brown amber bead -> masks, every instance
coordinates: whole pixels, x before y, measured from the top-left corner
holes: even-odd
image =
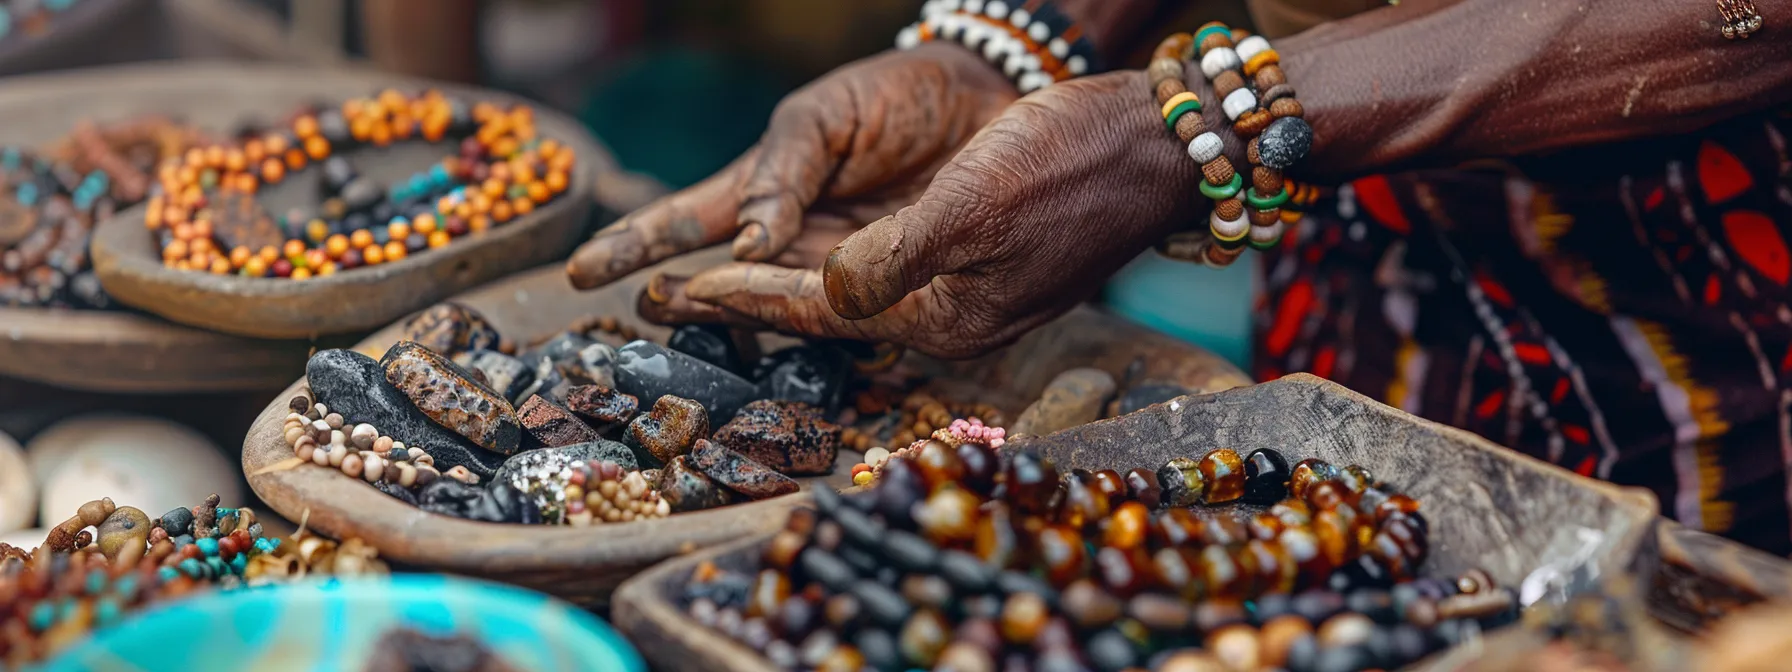
[[[1121,549],[1134,549],[1144,546],[1151,517],[1146,505],[1137,501],[1128,501],[1115,508],[1107,520],[1102,539],[1103,545]]]
[[[1299,576],[1297,583],[1304,586],[1322,585],[1336,567],[1321,551],[1320,542],[1313,532],[1303,528],[1292,528],[1285,531],[1279,539],[1291,560],[1296,564]]]
[[[1074,472],[1064,478],[1063,500],[1058,509],[1058,521],[1075,529],[1083,529],[1087,526],[1092,527],[1107,516],[1110,510],[1110,503],[1108,497],[1096,487],[1094,476],[1087,472]]]
[[[1181,508],[1172,508],[1160,512],[1153,518],[1151,526],[1151,536],[1157,544],[1165,546],[1185,546],[1194,544],[1204,537],[1205,523],[1191,511]]]
[[[1089,579],[1079,579],[1066,588],[1062,593],[1059,601],[1061,609],[1073,624],[1080,628],[1087,630],[1103,627],[1112,623],[1121,617],[1124,606],[1121,600]]]
[[[916,459],[916,463],[927,486],[930,490],[939,488],[943,485],[960,481],[965,476],[965,467],[953,448],[942,442],[930,440],[923,445]]]
[[[1317,514],[1311,527],[1313,534],[1318,541],[1321,554],[1326,558],[1327,562],[1335,567],[1341,566],[1355,555],[1355,536],[1347,522],[1335,511],[1322,511]]]
[[[1313,627],[1306,619],[1294,614],[1286,614],[1272,618],[1263,623],[1259,630],[1261,649],[1261,664],[1270,668],[1281,668],[1287,663],[1289,650],[1296,641],[1314,634]]]
[[[1069,527],[1053,525],[1041,530],[1034,538],[1034,546],[1040,563],[1044,566],[1049,581],[1056,586],[1062,586],[1085,574],[1087,569],[1087,552],[1080,533]]]
[[[1048,514],[1060,484],[1059,474],[1053,465],[1034,452],[1018,452],[1010,459],[1004,473],[1005,498],[1018,512],[1042,515]]]
[[[1373,476],[1367,469],[1357,465],[1349,465],[1339,471],[1337,478],[1348,490],[1355,494],[1360,495],[1374,484]]]
[[[1335,467],[1324,461],[1314,458],[1310,458],[1298,462],[1290,472],[1289,483],[1289,491],[1291,496],[1297,499],[1306,500],[1307,490],[1312,486],[1335,477],[1336,471]]]
[[[1333,509],[1346,505],[1352,501],[1349,492],[1340,481],[1330,480],[1313,485],[1307,489],[1306,501],[1317,511],[1323,511]]]
[[[1097,575],[1101,578],[1102,584],[1122,597],[1129,597],[1148,587],[1152,582],[1154,572],[1151,559],[1141,547],[1127,550],[1110,547],[1103,547],[1096,552],[1094,565]]]
[[[1201,579],[1208,595],[1216,597],[1243,597],[1249,594],[1252,585],[1254,571],[1241,562],[1242,558],[1233,556],[1226,547],[1218,545],[1209,545],[1201,549],[1199,557],[1199,568]]]
[[[859,672],[865,667],[865,661],[863,656],[854,646],[842,644],[834,648],[823,660],[817,668],[819,672]]]
[[[1005,568],[1014,566],[1018,561],[1018,536],[1014,527],[1010,512],[1006,506],[998,504],[977,519],[977,528],[973,542],[973,551],[978,558],[992,565]]]
[[[1282,520],[1266,512],[1254,516],[1246,523],[1251,539],[1268,540],[1277,538],[1286,527]]]
[[[1244,624],[1236,624],[1223,627],[1208,634],[1203,648],[1210,652],[1231,670],[1254,670],[1261,669],[1261,646],[1259,633],[1256,629]]]
[[[804,535],[790,530],[784,530],[775,535],[767,546],[764,553],[764,562],[769,567],[781,570],[788,570],[795,562],[797,555],[807,546],[807,541]]]
[[[791,590],[789,579],[780,571],[768,568],[759,573],[751,589],[746,610],[746,617],[769,617],[777,613],[780,606],[790,596]]]
[[[1298,568],[1279,540],[1254,540],[1245,545],[1244,554],[1250,555],[1256,572],[1255,581],[1257,594],[1279,594],[1291,592],[1294,588],[1298,573]]]
[[[971,541],[976,536],[980,499],[950,483],[937,490],[914,509],[914,518],[923,536],[937,545],[948,547]]]
[[[1418,501],[1403,494],[1394,494],[1388,496],[1385,501],[1375,506],[1373,512],[1376,523],[1380,524],[1387,520],[1390,516],[1396,513],[1404,513],[1411,514],[1419,512],[1420,506]]]
[[[900,650],[903,657],[912,664],[924,668],[930,668],[951,639],[950,624],[937,612],[931,609],[922,609],[914,612],[903,627],[898,640]]]
[[[988,496],[993,490],[1000,465],[1000,461],[992,450],[980,444],[967,442],[959,445],[956,449],[959,460],[964,466],[962,485],[980,496]]]
[[[1109,498],[1111,503],[1130,498],[1125,478],[1118,472],[1111,469],[1096,471],[1093,475],[1095,487]]]
[[[1013,645],[1022,646],[1029,646],[1043,629],[1050,615],[1049,607],[1040,595],[1027,592],[1017,592],[1009,595],[1002,608],[1000,626],[1003,638]]]
[[[1161,548],[1152,555],[1152,567],[1159,584],[1177,593],[1189,601],[1197,601],[1205,596],[1205,582],[1200,570],[1200,562],[1196,551],[1189,548],[1177,547]]]
[[[1242,544],[1250,538],[1250,531],[1245,523],[1233,515],[1223,514],[1205,520],[1203,530],[1203,541],[1209,544],[1226,545]]]
[[[1218,504],[1235,501],[1243,495],[1246,476],[1242,457],[1232,449],[1222,448],[1207,452],[1199,464],[1203,479],[1207,485],[1205,503]]]
[[[1171,459],[1157,471],[1157,477],[1163,489],[1164,505],[1172,507],[1191,507],[1200,503],[1206,492],[1206,483],[1202,475],[1199,462],[1191,458],[1178,457]]]
[[[1150,509],[1158,509],[1163,503],[1163,491],[1156,474],[1152,471],[1141,468],[1136,468],[1126,473],[1124,486],[1129,498],[1140,502]]]

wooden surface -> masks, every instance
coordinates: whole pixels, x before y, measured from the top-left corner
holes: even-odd
[[[613,159],[574,121],[551,110],[537,109],[540,135],[563,141],[580,157],[567,193],[529,215],[404,260],[303,281],[176,271],[162,267],[156,243],[142,225],[142,206],[125,210],[98,226],[91,246],[95,270],[108,292],[118,301],[176,322],[222,332],[264,338],[304,338],[369,330],[485,281],[565,256],[586,229],[596,173],[613,169]],[[173,113],[203,128],[224,131],[252,117],[276,123],[304,102],[338,102],[346,97],[369,95],[389,86],[416,89],[428,83],[369,72],[270,65],[216,63],[166,66],[137,66],[9,82],[0,103],[30,97],[35,103],[19,123],[45,123],[60,110],[96,110],[95,116],[119,118],[146,112]],[[385,180],[406,177],[449,151],[448,145],[407,142],[383,150],[368,148],[349,153],[362,174]],[[304,202],[315,205],[314,187],[321,178],[317,169],[309,169],[260,194],[274,213]],[[523,102],[505,94],[443,85],[443,90],[486,100]]]
[[[277,513],[334,537],[359,536],[374,545],[385,558],[420,569],[465,574],[516,583],[586,604],[602,602],[620,581],[665,558],[774,529],[803,494],[625,525],[572,528],[479,523],[426,513],[333,470],[297,461],[280,435],[287,401],[301,386],[301,380],[272,400],[245,437],[242,458],[251,488]],[[1147,336],[1144,329],[1083,309],[1023,340],[1015,349],[1038,347],[1041,354],[1028,358],[1000,354],[986,361],[957,365],[958,369],[986,377],[960,381],[991,393],[968,401],[987,400],[1014,416],[1020,411],[1013,401],[1038,393],[1026,387],[1075,364],[1044,358],[1054,348],[1093,353],[1097,341],[1131,355],[1104,358],[1120,363],[1136,359],[1205,361],[1217,370],[1188,376],[1188,382],[1243,384],[1246,380],[1238,370],[1187,344]],[[604,289],[584,294],[572,290],[558,264],[489,284],[456,299],[482,312],[502,332],[523,343],[561,331],[575,319],[595,314],[612,314],[639,328],[644,338],[664,341],[666,330],[639,322],[633,310],[639,289],[651,273],[661,270],[686,273],[727,259],[724,249],[715,249],[638,273]],[[805,487],[847,485],[849,469],[861,455],[843,450],[833,476],[805,480]],[[398,337],[396,325],[369,336],[356,349],[377,357]],[[1052,371],[1036,375],[1009,370],[1016,365]],[[1058,331],[1089,331],[1094,335],[1070,337]],[[1195,370],[1163,364],[1166,370]]]
[[[1197,455],[1212,447],[1229,446],[1243,452],[1263,447],[1279,448],[1291,461],[1315,456],[1340,464],[1359,464],[1420,500],[1431,523],[1431,555],[1422,571],[1435,576],[1453,575],[1474,566],[1487,570],[1500,584],[1518,587],[1534,569],[1577,556],[1591,577],[1652,568],[1654,499],[1648,492],[1594,481],[1499,447],[1470,434],[1424,421],[1312,376],[1299,374],[1261,385],[1154,406],[1134,414],[1015,442],[1014,449],[1037,449],[1064,468],[1154,468],[1172,456]],[[684,615],[677,603],[695,565],[708,559],[725,568],[749,568],[757,564],[758,550],[769,534],[669,560],[626,582],[616,593],[612,621],[661,670],[769,672],[775,668],[747,648],[706,630]]]
[[[1783,602],[1792,601],[1792,562],[1714,535],[1689,529],[1675,522],[1663,518],[1658,525],[1656,539],[1661,562],[1649,585],[1648,605],[1653,616],[1670,625],[1688,632],[1702,632],[1719,620],[1756,603],[1769,600]]]
[[[157,52],[159,38],[154,30],[141,30],[144,26],[156,22],[159,13],[157,0],[81,0],[68,9],[53,16],[48,32],[35,36],[25,34],[20,16],[12,16],[12,28],[6,37],[0,39],[0,76],[94,65],[148,57]]]
[[[0,375],[46,383],[69,389],[99,392],[148,393],[259,391],[274,389],[302,373],[312,342],[291,340],[259,340],[201,331],[130,311],[0,307]]]

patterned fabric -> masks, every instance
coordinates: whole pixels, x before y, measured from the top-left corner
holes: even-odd
[[[1787,148],[1792,122],[1781,114],[1740,119],[1688,136],[1596,148],[1506,164],[1368,177],[1342,186],[1319,204],[1262,266],[1265,278],[1256,317],[1255,375],[1262,381],[1300,370],[1326,377],[1412,413],[1462,428],[1582,474],[1653,489],[1665,514],[1691,527],[1719,533],[1779,555],[1792,550],[1792,318],[1787,285],[1792,276],[1792,165]]]

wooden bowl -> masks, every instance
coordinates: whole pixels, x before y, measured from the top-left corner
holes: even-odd
[[[1154,468],[1173,456],[1198,455],[1211,447],[1228,446],[1244,452],[1270,446],[1292,460],[1309,457],[1362,465],[1421,501],[1431,524],[1431,552],[1423,572],[1446,577],[1477,566],[1489,572],[1500,585],[1519,587],[1532,571],[1554,562],[1565,575],[1579,567],[1595,578],[1652,566],[1655,501],[1649,491],[1591,480],[1498,446],[1466,432],[1425,421],[1313,376],[1298,374],[1264,384],[1202,396],[1190,396],[1124,416],[1013,443],[1013,450],[1036,449],[1065,468]],[[750,649],[700,626],[678,607],[682,592],[699,562],[712,561],[722,568],[746,569],[758,566],[761,546],[771,535],[764,534],[669,560],[626,582],[615,594],[613,622],[659,670],[769,672],[776,668]]]
[[[621,581],[654,563],[679,554],[777,528],[789,508],[805,500],[803,493],[632,524],[578,528],[510,525],[473,522],[424,512],[330,469],[298,461],[280,433],[288,399],[305,383],[301,380],[273,400],[252,426],[244,442],[242,461],[252,490],[277,513],[333,537],[358,536],[376,547],[385,558],[406,565],[511,582],[586,604],[602,602]],[[1057,371],[1100,361],[1124,367],[1139,357],[1151,360],[1154,368],[1185,371],[1182,382],[1231,386],[1249,382],[1240,372],[1212,355],[1113,318],[1084,309],[1045,327],[993,358],[959,365],[927,364],[962,375],[958,380],[995,391],[979,400],[1030,399]],[[454,299],[482,312],[502,332],[521,342],[556,333],[579,317],[609,313],[640,329],[644,338],[664,340],[667,330],[640,322],[633,312],[638,291],[652,271],[688,273],[727,258],[723,249],[690,256],[633,275],[601,290],[582,294],[571,289],[562,266],[553,265],[499,281]],[[860,454],[844,450],[831,476],[803,480],[805,487],[845,487]],[[355,348],[376,357],[398,339],[398,325],[369,336]],[[1200,369],[1189,362],[1204,362],[1211,369]],[[1026,363],[1051,362],[1050,368]]]
[[[158,393],[256,391],[275,389],[296,375],[302,375],[311,342],[259,340],[214,333],[169,323],[160,319],[126,311],[35,308],[0,308],[0,374],[87,392]]]
[[[264,338],[303,338],[370,330],[485,281],[563,257],[580,239],[592,210],[592,186],[599,171],[614,170],[613,160],[575,120],[541,107],[536,117],[541,136],[562,140],[580,156],[567,192],[545,206],[485,233],[459,238],[449,245],[397,261],[303,281],[176,271],[162,266],[156,243],[143,226],[143,206],[125,210],[97,226],[91,247],[94,269],[113,299],[179,323],[232,334]],[[372,94],[385,87],[418,88],[430,86],[479,99],[524,102],[506,94],[359,71],[254,64],[142,65],[37,79],[7,86],[11,95],[28,86],[35,103],[24,124],[70,110],[94,110],[96,116],[124,117],[147,112],[171,114],[209,130],[224,131],[252,117],[274,122],[304,103]],[[385,149],[363,148],[350,153],[362,174],[384,181],[405,177],[450,151],[447,143],[404,142]],[[273,213],[301,203],[313,204],[321,170],[309,169],[260,194]]]
[[[1768,601],[1792,603],[1792,562],[1722,537],[1689,529],[1674,521],[1661,519],[1655,536],[1661,561],[1649,583],[1648,606],[1652,615],[1663,622],[1687,632],[1703,632],[1720,620],[1757,603]]]
[[[0,76],[98,65],[151,57],[160,45],[154,31],[142,30],[146,24],[153,24],[158,16],[157,2],[153,0],[81,0],[66,10],[55,15],[47,32],[37,36],[26,35],[18,17],[12,17],[12,28],[6,37],[0,39]]]

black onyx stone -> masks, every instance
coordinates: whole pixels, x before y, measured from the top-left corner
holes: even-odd
[[[381,479],[374,484],[377,490],[390,496],[400,500],[412,506],[417,506],[418,502],[416,494],[409,489],[402,486],[395,482]]]
[[[1246,478],[1242,501],[1253,504],[1272,505],[1281,501],[1287,497],[1290,468],[1285,459],[1276,451],[1268,449],[1258,449],[1247,456],[1244,467]]]
[[[1159,403],[1190,394],[1189,390],[1179,385],[1169,384],[1146,383],[1129,387],[1119,398],[1118,414],[1125,415]]]
[[[1313,138],[1313,132],[1309,124],[1299,117],[1283,117],[1272,122],[1259,137],[1259,156],[1263,166],[1277,170],[1286,169],[1305,157],[1311,146]]]
[[[422,488],[418,494],[418,507],[426,511],[476,521],[500,523],[539,524],[541,520],[539,509],[532,505],[523,493],[503,482],[494,483],[488,488],[467,484],[451,478],[438,478]]]
[[[161,527],[172,537],[191,534],[194,516],[191,510],[185,507],[180,507],[165,513],[160,519]]]
[[[545,375],[542,371],[543,367],[550,367],[570,385],[598,384],[607,387],[615,387],[614,372],[616,353],[613,348],[576,333],[565,332],[542,344],[522,357],[525,362],[537,368],[539,377]],[[564,402],[565,391],[551,387],[537,392]]]
[[[491,480],[506,456],[477,447],[465,438],[437,424],[418,409],[405,394],[386,382],[384,371],[374,359],[353,351],[333,349],[318,352],[307,362],[306,375],[315,400],[342,415],[349,424],[369,423],[387,435],[408,445],[425,447],[433,458],[439,470],[445,471],[455,466],[463,466],[483,479]]]
[[[514,404],[522,400],[518,397],[535,379],[534,373],[525,363],[518,359],[494,350],[481,349],[457,354],[452,358],[455,363],[469,370],[483,374],[487,385]]]
[[[710,427],[719,427],[727,423],[743,406],[757,398],[757,389],[753,384],[726,370],[685,354],[650,342],[637,340],[626,345],[617,352],[615,389],[637,397],[642,405],[648,405],[669,394],[697,401],[708,410]]]
[[[883,535],[882,544],[883,556],[898,568],[911,573],[930,572],[939,561],[939,550],[925,539],[911,532],[900,530],[888,530]]]
[[[676,329],[667,341],[668,347],[729,371],[739,373],[743,371],[743,367],[740,354],[727,328],[716,325],[686,325]]]
[[[805,403],[822,409],[831,414],[838,412],[841,406],[847,381],[851,371],[851,358],[843,349],[827,345],[807,345],[787,348],[761,359],[755,368],[754,377],[758,382],[761,398]]]

